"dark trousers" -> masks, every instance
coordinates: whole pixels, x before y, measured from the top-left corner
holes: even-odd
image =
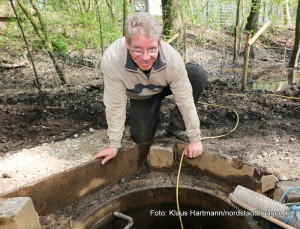
[[[129,116],[130,129],[131,133],[131,138],[137,143],[141,143],[146,142],[152,139],[155,134],[158,121],[158,116],[161,103],[164,98],[172,93],[169,87],[165,87],[160,93],[153,96],[147,99],[143,100],[138,100],[130,99]],[[192,86],[193,92],[194,103],[197,103],[206,85],[207,81],[207,72],[203,68],[196,64],[188,63],[186,66],[188,77]],[[176,106],[171,112],[170,119],[170,123],[175,126],[182,130],[185,130],[185,126],[181,114]]]

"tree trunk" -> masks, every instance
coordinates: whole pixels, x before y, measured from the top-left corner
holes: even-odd
[[[179,34],[179,36],[171,43],[174,48],[180,53],[184,60],[186,60],[186,47],[185,38],[184,23],[182,15],[182,5],[181,0],[162,0],[163,22],[164,34],[166,37],[168,39],[177,34]]]
[[[78,2],[77,6],[79,11],[82,16],[83,13],[83,9],[82,2],[79,0],[77,0],[77,4]]]
[[[169,39],[171,35],[171,17],[171,0],[162,0],[162,9],[163,27],[163,32],[167,39]]]
[[[47,33],[46,24],[43,19],[38,9],[35,4],[32,0],[30,1],[33,7],[38,18],[39,23],[35,20],[33,16],[29,11],[25,4],[24,4],[23,0],[17,0],[18,3],[24,13],[25,14],[32,25],[37,35],[39,36],[43,43],[55,67],[56,71],[59,76],[62,83],[68,83],[68,81],[64,74],[63,70],[62,69],[58,63],[58,61],[53,51],[52,45]]]
[[[290,26],[288,25],[292,25],[292,21],[289,8],[289,0],[285,0],[284,7],[283,5],[284,20],[284,24]]]
[[[110,0],[106,0],[107,5],[110,11],[111,16],[112,20],[116,21],[116,15],[114,7]]]
[[[265,21],[267,20],[267,9],[266,11],[267,7],[267,3],[265,0],[263,3],[263,16],[262,20]]]
[[[260,9],[260,0],[252,0],[251,9],[250,13],[248,17],[246,26],[246,30],[250,31],[257,30],[258,26],[259,13]]]
[[[258,27],[258,23],[260,7],[260,1],[262,0],[252,0],[250,15],[248,17],[246,26],[246,30],[250,31],[252,36],[256,33]],[[250,48],[250,58],[255,59],[255,44],[253,44]]]
[[[192,22],[194,22],[194,10],[193,1],[189,0],[190,15]]]
[[[298,61],[300,50],[300,0],[298,2],[297,16],[296,21],[295,38],[295,42],[293,50],[290,61],[289,62],[289,67],[296,68],[298,65]]]
[[[245,12],[244,7],[245,9],[244,4],[245,6],[244,0],[241,0],[241,12],[242,16],[241,19],[240,32],[240,36],[237,38],[239,38],[238,43],[238,52],[240,53],[242,49],[242,44],[243,40],[242,37],[243,39],[242,33],[243,35],[243,29],[245,25]]]
[[[125,34],[125,19],[127,18],[128,14],[128,0],[124,0],[123,3],[123,8],[124,6],[123,11],[123,37]]]
[[[203,1],[202,5],[198,7],[201,9],[197,11],[201,12],[202,15],[206,15],[205,16],[206,21],[208,21],[209,15],[209,0],[205,1]]]
[[[223,9],[223,6],[225,5],[221,4],[219,6],[219,18],[221,26],[224,25],[222,26],[226,25],[226,15]]]
[[[91,9],[91,4],[92,6],[91,1],[92,0],[88,0],[87,3],[83,0],[83,4],[82,4],[85,10],[85,13],[88,13]]]
[[[233,63],[235,63],[237,55],[238,46],[238,42],[240,33],[239,26],[240,28],[240,4],[241,0],[237,0],[236,18],[236,23],[234,31],[235,38],[234,43]]]
[[[35,79],[36,85],[40,93],[41,91],[41,85],[39,79],[34,62],[29,48],[29,44],[28,43],[23,29],[18,14],[14,5],[13,0],[10,0],[11,5],[15,14],[17,21],[21,31],[23,39],[25,43],[30,60],[32,64],[33,70],[35,75]]]
[[[99,31],[100,41],[101,53],[103,56],[104,49],[103,38],[102,25],[102,21],[100,12],[98,2],[97,0],[94,1],[95,5],[95,8],[98,21],[99,25]]]

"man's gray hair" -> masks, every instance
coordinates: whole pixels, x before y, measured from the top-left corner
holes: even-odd
[[[145,12],[142,12],[134,14],[128,16],[125,22],[125,36],[128,40],[130,43],[131,41],[132,36],[137,35],[143,35],[147,37],[157,39],[157,41],[160,41],[162,34],[162,27],[160,23],[154,16],[149,13]]]

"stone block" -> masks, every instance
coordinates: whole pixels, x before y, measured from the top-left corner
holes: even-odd
[[[30,197],[16,197],[12,198],[1,198],[0,201],[0,229],[40,229],[41,227],[39,220],[39,217],[36,211],[35,211],[33,203]]]
[[[224,181],[224,180],[230,184],[235,185],[242,185],[246,187],[252,187],[253,183],[253,179],[255,168],[248,164],[235,158],[230,157],[226,155],[222,155],[212,152],[205,151],[202,155],[197,158],[193,159],[189,159],[184,156],[184,164],[196,169],[200,171],[206,175],[212,175]],[[185,147],[186,146],[178,143],[175,149],[175,156],[180,158]]]
[[[261,181],[261,185],[262,183],[261,188],[262,192],[265,192],[269,190],[274,189],[276,184],[278,181],[278,179],[273,175],[265,175],[267,176],[262,176]]]
[[[295,188],[300,188],[300,181],[281,181],[276,184],[275,189],[273,200],[279,201],[283,194],[288,190]],[[295,190],[288,193],[282,203],[293,203],[300,202],[300,191]]]
[[[172,144],[156,144],[151,146],[147,159],[148,164],[151,169],[156,170],[164,170],[168,169],[172,167],[174,163],[174,156],[173,149],[174,145]]]

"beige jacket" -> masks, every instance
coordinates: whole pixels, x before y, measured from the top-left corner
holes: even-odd
[[[120,148],[125,124],[126,112],[127,98],[140,99],[144,99],[160,92],[165,87],[169,86],[173,94],[176,103],[183,117],[185,123],[187,136],[192,143],[200,140],[200,123],[194,103],[193,98],[191,85],[188,78],[184,62],[178,52],[166,42],[160,41],[158,57],[151,70],[149,78],[141,71],[133,61],[125,45],[125,37],[117,40],[108,47],[104,53],[102,58],[101,65],[103,73],[104,83],[104,103],[106,107],[106,118],[108,125],[107,135],[109,136],[110,146]]]

